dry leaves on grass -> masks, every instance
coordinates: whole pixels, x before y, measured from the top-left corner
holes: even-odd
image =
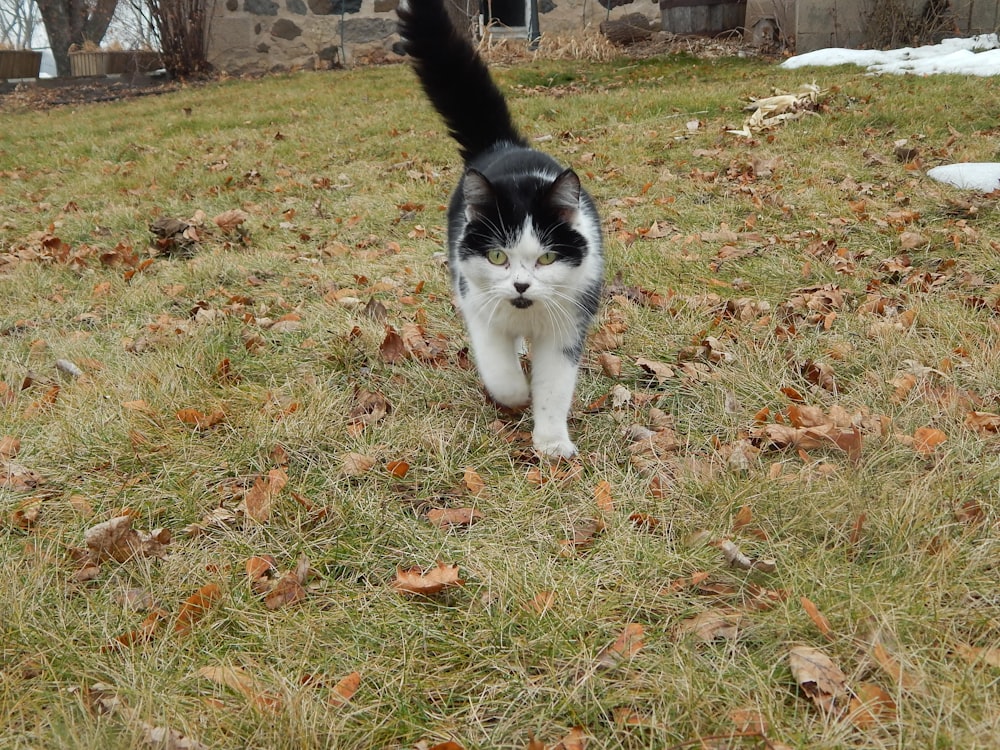
[[[123,563],[135,557],[152,557],[161,558],[166,555],[171,536],[167,529],[157,529],[147,533],[132,528],[133,520],[132,515],[122,515],[96,525],[85,531],[84,537],[88,555],[88,561],[97,565],[108,560],[112,560]]]
[[[614,642],[599,653],[596,659],[596,666],[601,669],[608,669],[616,667],[623,662],[632,658],[643,646],[644,627],[637,623],[628,623]]]
[[[459,577],[458,564],[446,564],[439,561],[435,567],[425,571],[417,567],[406,569],[398,567],[396,576],[391,584],[392,588],[401,594],[417,596],[430,596],[441,592],[447,589],[462,586],[465,582]]]
[[[274,610],[297,603],[305,599],[307,595],[305,584],[312,572],[307,558],[301,556],[294,570],[280,575],[275,558],[269,556],[255,556],[248,559],[245,566],[249,584],[252,592],[261,598],[268,610]]]
[[[238,666],[220,665],[203,666],[196,671],[198,675],[217,684],[224,686],[243,696],[249,703],[259,709],[269,712],[276,712],[282,709],[283,703],[281,697],[264,689],[256,677],[246,669]]]
[[[205,617],[210,609],[221,599],[222,590],[216,583],[209,583],[198,589],[181,604],[174,625],[173,632],[182,636],[189,634],[195,625]],[[131,647],[148,642],[160,633],[163,624],[169,617],[168,611],[154,604],[149,613],[137,629],[125,633],[113,639],[110,648]]]
[[[287,483],[288,477],[284,469],[277,468],[269,471],[267,477],[257,477],[252,487],[246,494],[241,505],[237,510],[244,510],[246,517],[258,523],[265,523],[270,520],[272,504],[276,496]]]

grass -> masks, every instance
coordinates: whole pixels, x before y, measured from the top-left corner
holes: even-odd
[[[1000,604],[997,587],[1000,444],[996,433],[967,424],[968,412],[1000,412],[1000,331],[995,201],[931,183],[921,172],[939,162],[996,160],[997,82],[956,77],[871,78],[852,68],[786,72],[761,61],[676,56],[642,61],[535,61],[497,70],[526,134],[581,172],[607,219],[609,279],[661,294],[662,305],[635,290],[607,300],[599,326],[617,325],[622,374],[610,378],[588,352],[572,431],[583,452],[579,477],[537,485],[527,478],[534,462],[498,428],[473,371],[461,366],[464,334],[451,306],[441,250],[444,206],[459,170],[454,150],[404,66],[229,81],[142,100],[39,112],[0,111],[0,433],[20,442],[4,456],[8,471],[33,470],[38,486],[7,478],[0,497],[0,747],[21,748],[153,746],[149,727],[166,728],[211,747],[427,747],[450,740],[466,748],[527,747],[531,732],[550,747],[579,725],[594,747],[996,747]],[[826,447],[778,448],[758,436],[797,391],[808,405],[864,413],[860,458]],[[786,655],[794,644],[819,648],[843,671],[853,692],[872,682],[892,700],[872,703],[868,719],[824,714],[798,685]],[[126,510],[138,529],[169,528],[168,555],[103,562],[94,580],[76,582],[86,530]],[[725,133],[741,124],[746,98],[797,87],[808,76],[828,90],[821,112],[748,140]],[[282,572],[304,557],[314,571],[302,602],[270,611],[248,585],[243,564],[253,555],[273,555]],[[190,218],[206,216],[193,253],[156,258],[139,271],[106,255],[152,257],[150,226],[158,217]],[[277,468],[288,474],[265,522],[206,523],[213,508],[236,509],[254,481]],[[433,565],[454,562],[465,584],[425,598],[404,597],[390,586],[398,567]],[[401,332],[409,322],[444,345],[437,362],[385,362],[379,351],[388,324]],[[679,447],[660,456],[633,455],[622,427],[649,422],[652,405],[668,413]],[[845,301],[825,322],[785,307],[798,290],[824,285],[841,290]],[[442,531],[427,522],[428,508],[469,505],[484,514],[469,530]],[[187,632],[173,632],[180,605],[202,586],[215,584],[221,592]],[[729,567],[713,542],[724,537],[778,566],[773,573]],[[704,612],[745,618],[738,632],[691,636],[684,623]],[[150,598],[169,614],[152,638],[127,648],[110,647],[147,617]],[[601,656],[630,622],[643,625],[642,647],[606,668]],[[351,416],[360,389],[383,395],[392,411],[363,427]],[[241,667],[252,681],[233,690],[198,672],[206,667]],[[216,228],[210,218],[236,207],[246,212],[245,237]],[[181,408],[226,415],[216,426],[198,430],[176,416]],[[634,396],[631,406],[587,408],[618,383]],[[574,529],[597,517],[606,529],[566,554]],[[671,364],[677,373],[659,384],[636,364],[637,357]],[[919,148],[919,164],[904,164],[893,155],[900,138]],[[357,671],[358,691],[341,706],[334,685]],[[913,442],[919,428],[939,429],[948,439],[933,447]],[[827,636],[803,610],[805,596],[830,620]],[[832,367],[835,389],[820,387],[809,363]],[[478,496],[462,486],[467,466],[486,483]],[[374,460],[365,473],[344,468],[350,453]],[[921,237],[894,271],[906,230]],[[370,296],[387,308],[384,322],[363,313]],[[691,350],[711,335],[726,357]],[[76,362],[84,377],[60,375],[59,359]],[[610,487],[614,509],[597,507],[601,482]],[[661,522],[652,532],[629,519],[641,512]],[[865,313],[865,301],[879,294],[883,313]],[[387,469],[396,460],[409,465],[402,478]]]

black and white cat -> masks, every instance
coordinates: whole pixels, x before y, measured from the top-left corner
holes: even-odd
[[[503,96],[469,40],[455,30],[441,0],[402,0],[398,9],[400,35],[423,88],[459,146],[466,169],[452,197],[448,213],[448,259],[457,305],[465,321],[477,369],[490,396],[502,405],[517,408],[533,403],[533,446],[538,453],[553,457],[569,457],[578,453],[566,426],[584,342],[601,296],[603,269],[601,224],[594,202],[581,186],[577,173],[558,164],[552,157],[531,148],[515,126]],[[521,368],[520,353],[526,339],[531,345],[531,386]]]

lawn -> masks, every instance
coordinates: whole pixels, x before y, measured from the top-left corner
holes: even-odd
[[[551,466],[530,452],[530,414],[504,414],[486,401],[469,358],[443,264],[444,206],[462,166],[406,65],[228,81],[125,102],[31,111],[0,109],[0,733],[1,748],[840,748],[995,748],[1000,731],[1000,227],[995,199],[932,183],[923,173],[940,162],[1000,160],[1000,86],[992,79],[871,77],[854,68],[783,71],[768,61],[675,55],[647,60],[528,60],[496,71],[527,137],[577,170],[604,212],[609,272],[606,298],[587,349],[571,425],[580,460]],[[740,137],[746,101],[815,82],[822,90],[816,112]]]

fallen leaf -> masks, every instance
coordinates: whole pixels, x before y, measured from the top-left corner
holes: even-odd
[[[701,613],[678,624],[678,632],[682,634],[691,633],[704,642],[711,642],[715,640],[736,640],[739,636],[745,617],[742,613],[717,609],[712,609]]]
[[[897,708],[895,701],[884,689],[873,683],[861,683],[856,687],[855,696],[850,699],[848,720],[856,726],[863,728],[869,728],[890,722],[896,718]]]
[[[478,473],[471,467],[465,467],[463,475],[463,483],[468,491],[475,496],[480,496],[486,489],[486,484]]]
[[[342,706],[347,704],[353,697],[359,688],[361,681],[361,676],[359,672],[355,671],[344,677],[333,686],[331,693],[328,699],[328,703],[333,706]]]
[[[871,654],[882,670],[901,688],[908,691],[913,691],[919,688],[920,682],[914,671],[905,669],[896,657],[877,636],[872,645]]]
[[[264,692],[252,675],[241,667],[231,666],[203,666],[196,671],[198,675],[213,682],[227,687],[240,694],[257,707],[269,711],[275,711],[281,709],[282,701],[278,696]]]
[[[996,668],[1000,668],[1000,648],[978,647],[965,644],[958,644],[954,650],[964,659],[971,664],[985,664]]]
[[[388,325],[386,329],[386,334],[380,346],[379,351],[382,360],[389,364],[394,364],[402,361],[410,357],[403,339],[397,331]]]
[[[464,585],[464,581],[458,577],[458,564],[446,564],[438,562],[436,567],[424,572],[419,568],[397,569],[396,577],[392,582],[392,587],[400,593],[409,595],[428,596],[438,593],[447,588]]]
[[[836,664],[825,654],[817,649],[805,646],[798,646],[789,650],[788,657],[792,675],[803,691],[825,715],[838,715],[849,706],[851,697],[846,676]]]
[[[674,377],[675,373],[674,368],[665,363],[640,357],[636,359],[636,365],[648,373],[654,376],[658,384],[662,384],[666,380]]]
[[[361,476],[370,470],[375,464],[375,459],[367,455],[353,452],[347,454],[344,458],[342,464],[342,469],[345,475],[351,477]]]
[[[196,409],[190,408],[187,408],[176,411],[176,416],[180,421],[193,427],[198,430],[207,430],[225,421],[226,417],[225,413],[221,410],[217,410],[207,415]]]
[[[598,509],[604,512],[610,513],[614,513],[614,503],[611,491],[611,484],[606,480],[602,480],[595,486],[594,493],[594,498]]]
[[[774,573],[777,567],[775,560],[761,559],[754,560],[744,554],[735,543],[723,538],[716,543],[723,553],[725,559],[730,566],[745,570],[757,570],[767,573]]]
[[[552,591],[542,591],[537,594],[528,602],[524,605],[525,609],[529,609],[539,615],[544,615],[554,604],[556,593]]]
[[[827,618],[821,613],[813,602],[805,597],[801,597],[800,602],[806,613],[819,630],[821,634],[829,640],[834,640],[832,628]]]
[[[386,469],[389,474],[397,478],[401,479],[405,477],[409,470],[410,466],[406,461],[400,460],[396,460],[386,463]]]
[[[266,478],[260,477],[256,478],[253,485],[244,498],[243,502],[247,516],[258,523],[265,523],[270,519],[271,505],[275,495],[285,486],[288,480],[287,475],[283,469],[271,469]]]
[[[587,743],[587,735],[582,727],[573,727],[570,732],[549,749],[552,750],[584,750]]]
[[[230,209],[215,216],[212,220],[217,226],[225,232],[233,231],[242,225],[249,217],[247,213],[240,209]]]
[[[596,667],[601,668],[612,668],[617,666],[623,661],[630,659],[642,648],[644,629],[642,625],[637,623],[631,623],[626,626],[613,644],[601,651],[596,660]]]
[[[621,358],[609,352],[601,352],[598,357],[598,362],[601,367],[603,374],[608,377],[617,378],[621,376]]]
[[[440,528],[455,527],[467,527],[474,524],[483,518],[483,514],[474,508],[468,507],[443,509],[438,508],[432,509],[427,512],[428,521],[435,526]]]
[[[183,602],[178,613],[174,627],[174,632],[181,634],[189,633],[193,625],[202,619],[208,611],[221,597],[222,591],[218,584],[210,583],[203,586]]]
[[[941,429],[926,427],[921,427],[916,430],[913,436],[913,448],[922,455],[927,456],[932,455],[939,445],[947,440],[946,434]]]
[[[559,554],[563,557],[571,557],[575,551],[585,548],[591,545],[597,536],[605,530],[606,526],[602,519],[585,519],[574,525],[572,538],[560,540],[561,549]]]
[[[21,440],[9,435],[5,435],[0,438],[0,459],[10,459],[16,457],[19,452],[21,447]]]
[[[1000,414],[991,413],[979,411],[972,411],[966,416],[965,424],[971,428],[984,433],[991,433],[995,434],[1000,433]]]
[[[118,562],[124,562],[136,556],[163,557],[166,553],[166,547],[170,540],[170,532],[164,529],[158,529],[148,533],[140,532],[132,528],[133,518],[129,515],[122,515],[96,525],[85,531],[84,539],[92,560],[97,563],[112,559]]]

